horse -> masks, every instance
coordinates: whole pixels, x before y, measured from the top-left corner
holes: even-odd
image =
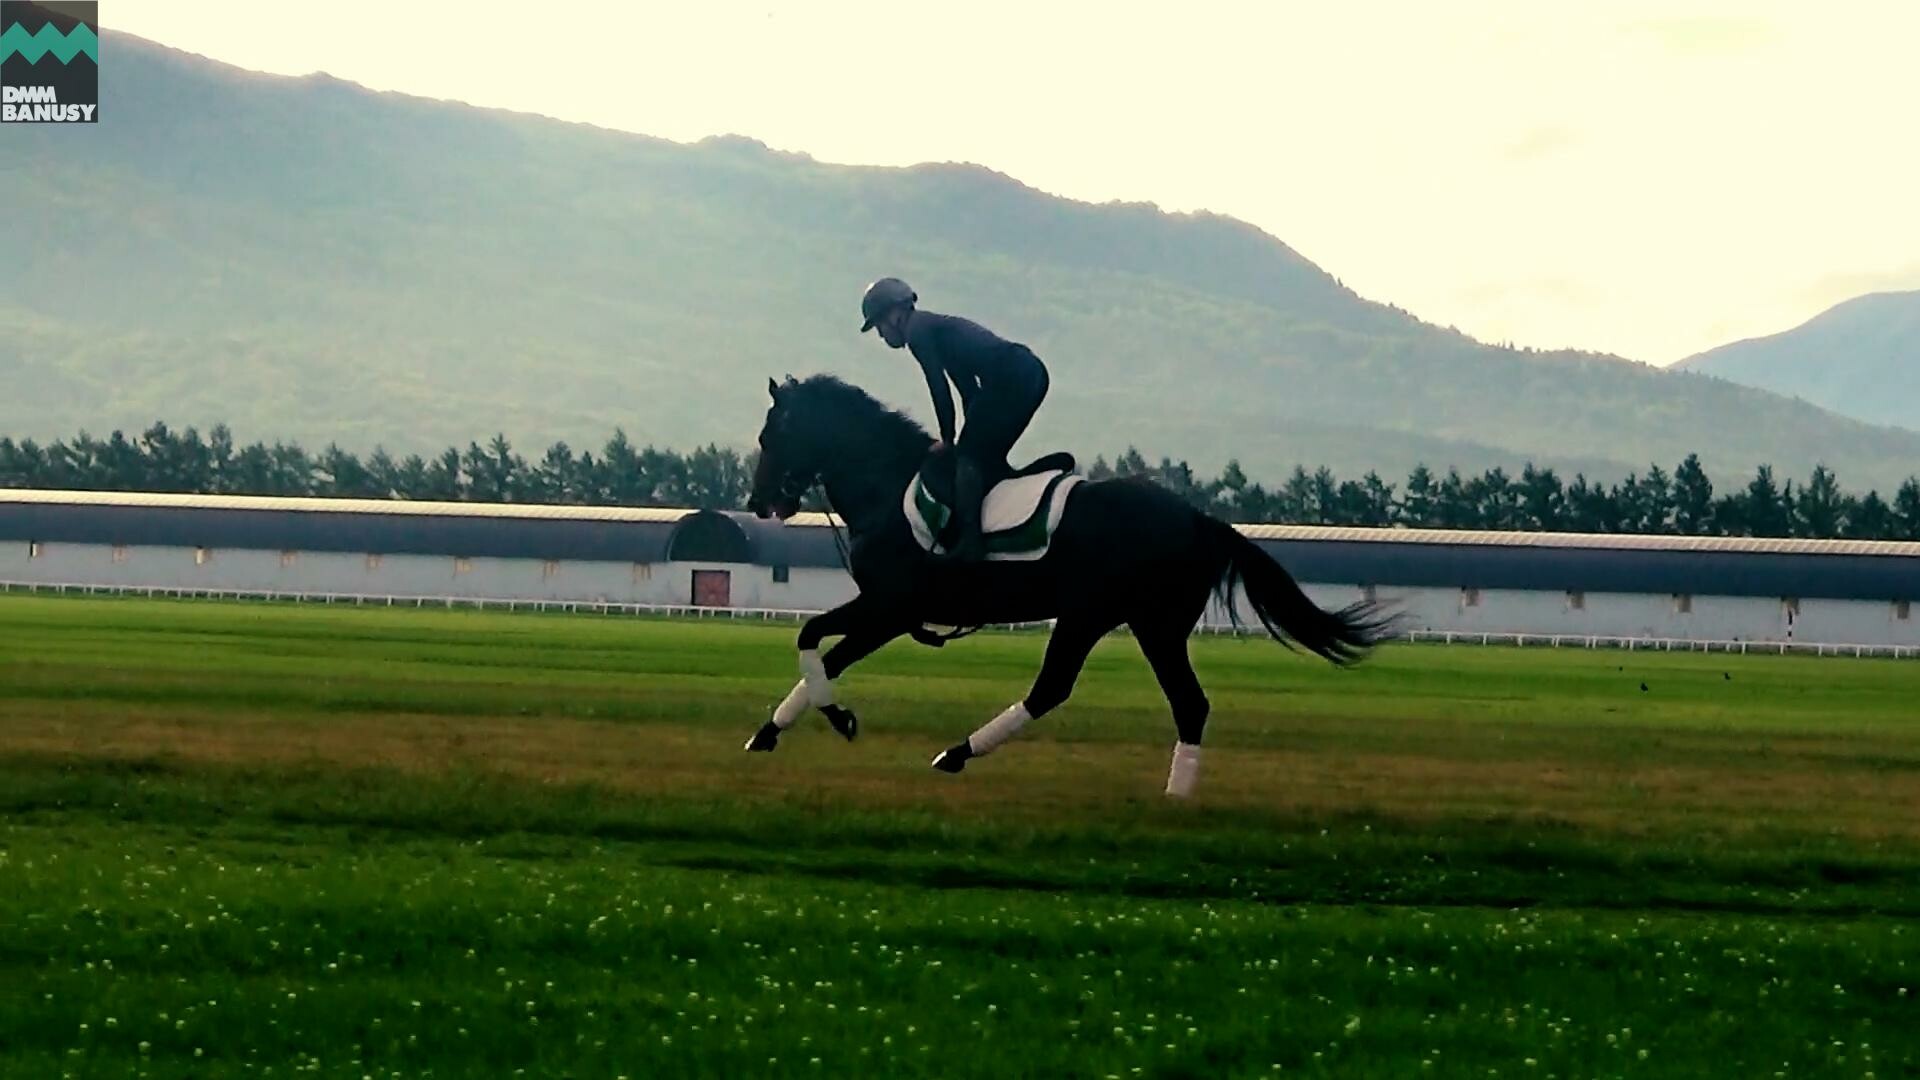
[[[1053,622],[1041,667],[1026,695],[931,761],[940,772],[958,773],[1067,701],[1087,657],[1100,639],[1124,625],[1132,632],[1171,708],[1177,734],[1165,794],[1184,798],[1194,791],[1210,704],[1188,658],[1188,639],[1216,595],[1238,628],[1237,592],[1242,592],[1269,636],[1343,667],[1359,662],[1391,635],[1391,621],[1366,602],[1329,612],[1315,605],[1278,561],[1227,523],[1202,512],[1159,485],[1137,478],[1084,480],[1071,489],[1044,556],[1032,560],[949,563],[931,556],[911,530],[904,496],[929,461],[934,440],[919,424],[845,381],[824,374],[767,384],[772,401],[758,439],[759,452],[748,509],[760,518],[790,519],[817,484],[847,529],[846,557],[858,594],[843,605],[808,619],[797,633],[801,678],[744,748],[767,753],[809,707],[820,710],[848,741],[857,736],[858,718],[837,701],[833,682],[851,666],[902,635],[934,646],[945,643],[926,628]],[[829,636],[840,639],[822,655],[819,648]]]

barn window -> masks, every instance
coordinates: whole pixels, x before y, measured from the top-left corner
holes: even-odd
[[[111,556],[111,561],[116,564],[127,562],[130,554],[128,546],[124,545],[113,545]]]
[[[290,550],[283,550],[280,554],[280,566],[283,568],[288,568],[296,565],[298,557],[298,552]]]
[[[213,554],[212,549],[204,547],[196,547],[195,552],[195,565],[206,565],[212,560]]]
[[[634,563],[632,567],[632,580],[635,584],[650,582],[652,574],[652,568],[650,563]]]
[[[29,548],[28,555],[29,559],[34,559],[41,558],[44,553],[43,545],[37,541],[30,541],[28,547]]]
[[[454,570],[456,575],[469,573],[472,568],[472,560],[468,557],[456,557],[454,561]]]
[[[790,582],[790,567],[787,565],[774,565],[772,568],[772,581],[775,583],[784,584]]]
[[[370,553],[365,556],[365,570],[372,571],[378,570],[381,566],[382,558],[381,554]]]
[[[1676,614],[1691,614],[1693,609],[1693,598],[1691,594],[1674,594],[1674,609]]]
[[[542,576],[543,580],[549,580],[557,576],[560,571],[560,562],[557,560],[544,560],[542,570]]]
[[[1584,610],[1586,605],[1585,593],[1581,591],[1570,591],[1566,593],[1568,610],[1577,611]]]
[[[1910,601],[1906,600],[1900,600],[1894,603],[1894,615],[1896,620],[1901,621],[1910,621]]]
[[[1461,593],[1461,607],[1468,608],[1480,606],[1481,597],[1479,588],[1462,588]]]

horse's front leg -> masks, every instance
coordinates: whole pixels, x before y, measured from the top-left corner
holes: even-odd
[[[857,716],[836,702],[833,680],[854,664],[908,630],[909,626],[883,607],[857,597],[849,603],[809,620],[802,627],[798,641],[801,678],[745,747],[748,751],[766,752],[775,749],[780,733],[791,727],[810,706],[821,711],[839,734],[850,741],[857,736]],[[840,635],[843,639],[822,655],[819,648],[823,638]]]

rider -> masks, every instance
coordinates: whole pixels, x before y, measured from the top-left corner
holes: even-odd
[[[1047,393],[1050,376],[1040,360],[1027,346],[1009,341],[967,318],[916,310],[917,294],[902,280],[887,276],[872,283],[863,295],[863,333],[874,328],[890,348],[907,347],[921,366],[932,397],[941,438],[934,452],[950,446],[956,451],[954,511],[959,533],[950,556],[957,562],[975,562],[985,557],[980,508],[989,484],[1010,471],[1006,459]],[[967,422],[956,442],[954,430],[954,409],[948,382],[958,389]]]

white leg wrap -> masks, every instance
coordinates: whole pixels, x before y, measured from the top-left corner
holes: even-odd
[[[800,680],[786,697],[776,708],[771,721],[780,729],[788,729],[803,715],[808,705],[807,694],[807,685],[805,680]]]
[[[1011,706],[968,737],[968,744],[974,755],[978,756],[990,753],[1017,733],[1031,718],[1023,702]]]
[[[817,709],[834,704],[834,693],[832,681],[827,676],[822,659],[818,651],[809,649],[799,651],[800,668],[809,703]]]
[[[1199,745],[1177,742],[1173,752],[1170,770],[1166,788],[1166,795],[1184,798],[1192,794],[1197,780],[1201,749]]]

